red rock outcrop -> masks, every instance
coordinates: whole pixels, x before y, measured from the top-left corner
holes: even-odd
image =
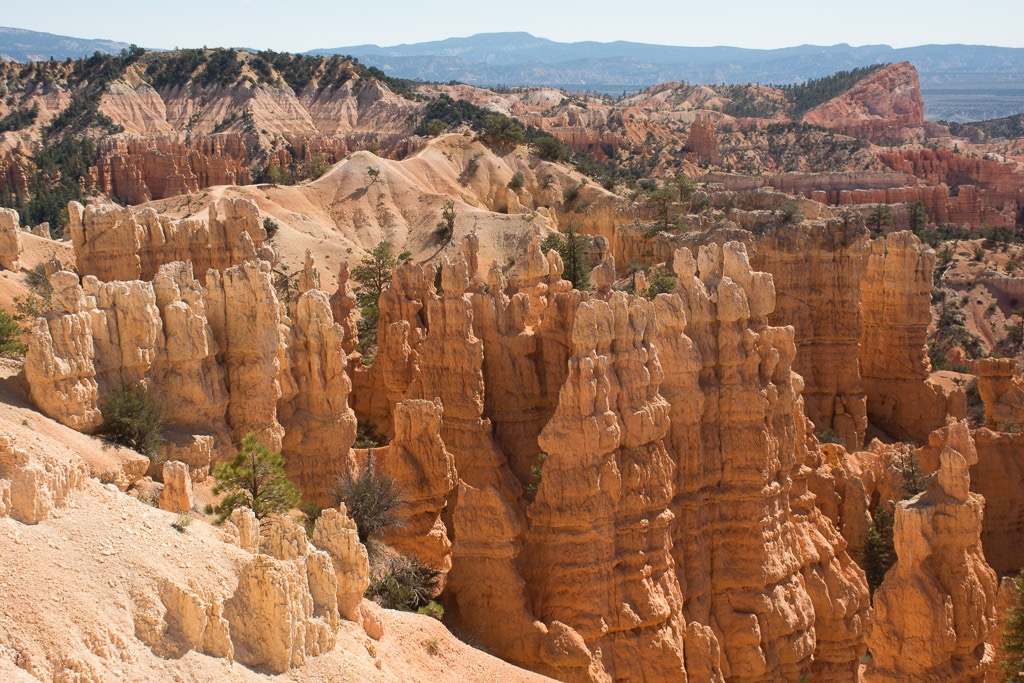
[[[976,228],[984,226],[993,227],[1012,227],[1019,223],[1021,212],[1024,208],[1024,171],[1019,164],[962,154],[946,149],[924,150],[886,150],[879,153],[879,159],[894,171],[915,177],[936,188],[958,188],[957,196],[949,200],[947,221]],[[928,211],[935,221],[940,222],[940,217]]]
[[[187,144],[179,138],[165,135],[156,137],[122,136],[107,138],[100,143],[98,164],[90,170],[88,184],[129,204],[140,204],[156,199],[197,192],[204,188],[219,185],[239,185],[252,183],[249,166],[252,160],[244,139],[235,133],[200,138]]]
[[[608,680],[636,675],[713,680],[764,681],[807,674],[818,680],[853,680],[862,650],[867,587],[830,521],[816,512],[800,471],[799,437],[806,429],[796,376],[790,370],[795,352],[792,330],[765,324],[776,302],[770,276],[752,271],[742,244],[704,247],[697,262],[681,253],[674,261],[682,283],[677,293],[648,301],[607,290],[588,295],[566,289],[559,259],[533,252],[518,260],[507,282],[499,266],[491,267],[487,292],[471,284],[477,279],[464,255],[443,264],[441,296],[434,292],[432,272],[419,266],[400,266],[382,300],[378,359],[356,384],[356,413],[376,421],[409,397],[440,398],[444,405],[441,432],[445,447],[454,455],[460,484],[451,506],[452,565],[447,592],[458,620],[503,657],[564,680]],[[760,519],[761,530],[753,535],[742,520]],[[816,642],[816,610],[821,610],[822,633]],[[594,538],[580,557],[579,537]]]
[[[698,116],[691,125],[685,145],[686,149],[697,155],[700,160],[713,164],[720,164],[722,160],[718,148],[713,119]]]
[[[867,640],[873,656],[865,680],[869,681],[982,681],[989,658],[985,645],[993,626],[997,584],[996,574],[986,562],[981,541],[984,498],[970,492],[969,468],[978,458],[965,421],[948,431],[949,443],[940,451],[938,472],[929,479],[927,491],[896,506],[894,543],[898,560],[875,593],[872,626]]]
[[[991,429],[1010,431],[1006,427],[1017,428],[1024,424],[1024,379],[1018,370],[1016,360],[1009,358],[988,358],[976,360],[973,364],[973,370],[977,376],[977,387],[985,407],[985,426]]]
[[[927,330],[931,320],[930,302],[935,253],[910,232],[899,232],[871,241],[861,288],[861,311],[863,318],[863,330],[859,357],[869,420],[895,437],[924,442],[930,433],[944,424],[948,415],[960,419],[966,416],[966,398],[960,389],[948,389],[930,379],[931,370],[926,351]]]
[[[814,108],[803,116],[803,121],[841,132],[847,135],[866,138],[875,142],[894,140],[902,141],[922,133],[925,122],[924,107],[917,70],[907,61],[878,69],[842,94]]]
[[[775,309],[770,317],[773,324],[794,326],[798,351],[793,368],[804,380],[803,398],[805,412],[819,430],[830,429],[852,450],[861,448],[867,426],[867,401],[857,356],[862,334],[861,284],[864,279],[868,250],[868,233],[858,216],[846,216],[768,230],[753,240],[754,254],[751,260],[754,268],[772,274],[777,296]]]
[[[267,237],[256,204],[248,199],[224,198],[210,205],[208,221],[190,218],[174,221],[150,209],[135,210],[130,208],[89,206],[85,208],[75,202],[69,204],[70,230],[78,271],[83,275],[93,275],[103,281],[144,279],[152,280],[160,266],[177,261],[190,261],[199,277],[204,280],[207,269],[222,270],[254,257]]]

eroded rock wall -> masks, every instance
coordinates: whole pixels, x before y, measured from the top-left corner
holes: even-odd
[[[703,247],[696,260],[685,250],[672,259],[682,282],[676,293],[650,301],[611,291],[608,279],[595,271],[596,293],[567,290],[558,257],[532,249],[507,272],[493,266],[486,289],[465,254],[443,264],[440,295],[434,289],[432,268],[400,266],[381,301],[380,356],[356,386],[355,405],[372,420],[411,397],[439,398],[443,405],[442,440],[455,459],[460,484],[451,504],[452,567],[448,588],[453,616],[503,657],[564,680],[605,681],[642,675],[652,679],[764,681],[807,675],[816,680],[853,680],[863,643],[867,595],[863,577],[830,520],[817,512],[800,468],[809,429],[799,396],[800,380],[791,370],[795,352],[793,329],[768,326],[776,296],[770,275],[753,272],[742,243]],[[817,611],[823,611],[823,636],[816,638]],[[750,519],[760,520],[757,534],[749,533]]]
[[[33,402],[46,414],[79,431],[92,432],[102,424],[102,398],[126,385],[144,384],[173,433],[174,455],[182,451],[195,476],[203,477],[210,464],[191,457],[198,446],[214,458],[227,456],[249,431],[286,457],[288,473],[311,501],[327,504],[356,434],[355,417],[348,405],[351,384],[345,370],[344,329],[333,321],[327,294],[313,289],[298,296],[291,319],[278,301],[267,262],[252,260],[222,271],[208,270],[206,287],[196,281],[189,263],[175,262],[161,266],[152,283],[135,280],[103,283],[96,278],[60,270],[52,276],[54,309],[35,321],[31,334],[25,372]]]
[[[862,333],[861,290],[869,248],[867,231],[858,215],[847,215],[821,221],[782,227],[767,231],[754,240],[755,252],[751,262],[757,270],[772,273],[778,299],[770,320],[775,324],[794,326],[798,351],[792,368],[804,379],[803,395],[805,411],[818,430],[831,429],[851,451],[862,446],[867,426],[867,402],[858,359]]]
[[[961,390],[950,390],[931,380],[931,369],[926,350],[927,332],[931,319],[932,272],[936,258],[934,252],[910,232],[899,232],[871,241],[861,288],[863,328],[859,357],[869,420],[893,436],[922,443],[931,432],[945,424],[947,414],[961,420],[966,415],[966,398]]]
[[[256,204],[249,199],[223,198],[210,205],[208,219],[188,218],[175,221],[149,208],[138,210],[126,207],[95,206],[83,207],[75,201],[69,204],[70,230],[78,272],[83,275],[92,275],[103,281],[126,280],[152,280],[160,266],[176,261],[190,261],[200,279],[204,280],[207,269],[222,270],[254,257],[267,237]]]

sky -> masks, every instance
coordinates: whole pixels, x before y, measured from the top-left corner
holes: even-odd
[[[137,0],[37,0],[33,2],[4,1],[0,25],[78,37],[110,39],[155,48],[232,46],[298,52],[314,49],[374,43],[380,45],[438,40],[484,32],[524,31],[557,41],[620,40],[686,46],[728,45],[751,48],[774,48],[805,44],[886,44],[898,47],[937,43],[967,43],[1024,48],[1024,4],[1019,0],[861,0],[839,3],[832,0],[590,0],[585,3],[544,0],[457,0],[450,2],[415,0],[174,0],[156,3]]]

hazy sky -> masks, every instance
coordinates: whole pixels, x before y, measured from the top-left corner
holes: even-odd
[[[295,51],[370,43],[382,45],[432,40],[496,31],[525,31],[558,41],[624,40],[675,45],[729,45],[764,49],[803,44],[887,44],[898,47],[931,43],[971,43],[1024,48],[1024,4],[1019,0],[861,0],[842,2],[829,0],[592,0],[586,3],[545,0],[457,0],[453,2],[414,0],[173,0],[156,3],[134,0],[38,0],[23,3],[4,0],[0,24],[78,37],[112,39],[156,48],[233,46]]]

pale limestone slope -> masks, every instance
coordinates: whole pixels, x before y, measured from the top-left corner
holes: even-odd
[[[149,506],[93,479],[87,479],[82,489],[72,492],[67,505],[54,510],[51,517],[31,526],[0,516],[0,681],[64,680],[87,681],[399,681],[541,681],[547,679],[515,668],[454,639],[439,622],[423,616],[385,611],[385,636],[379,641],[370,640],[358,624],[342,620],[334,650],[285,675],[269,676],[228,660],[190,651],[179,657],[160,657],[136,636],[136,619],[140,606],[159,598],[160,586],[168,579],[180,586],[197,585],[212,591],[233,591],[240,568],[253,556],[226,542],[218,529],[196,520],[181,534],[170,527],[176,516]],[[20,394],[15,364],[6,362],[0,387],[0,432],[33,457],[47,455],[68,463],[81,456],[93,462],[110,460],[112,448],[46,419],[26,406]]]

